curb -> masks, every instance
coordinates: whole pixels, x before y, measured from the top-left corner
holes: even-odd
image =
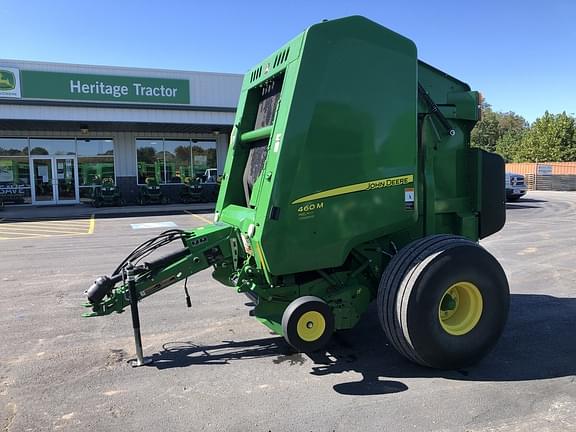
[[[51,220],[74,219],[87,219],[93,216],[97,219],[101,219],[131,217],[143,217],[169,215],[192,214],[196,213],[201,214],[212,213],[214,210],[214,205],[210,205],[199,207],[191,207],[187,204],[180,207],[162,208],[150,208],[129,206],[116,209],[112,208],[82,208],[84,209],[59,207],[39,212],[37,207],[30,208],[6,209],[0,212],[0,218],[3,222],[22,220]]]

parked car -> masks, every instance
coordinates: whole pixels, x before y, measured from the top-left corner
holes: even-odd
[[[527,193],[527,187],[525,182],[525,178],[522,174],[510,173],[506,172],[505,175],[505,181],[506,199],[509,201],[516,201],[518,200]]]

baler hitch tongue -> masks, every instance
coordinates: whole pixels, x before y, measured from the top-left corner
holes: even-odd
[[[142,354],[138,301],[179,282],[200,271],[213,266],[220,266],[228,272],[234,272],[238,258],[238,250],[230,245],[238,244],[237,233],[230,225],[222,224],[210,225],[191,231],[169,230],[143,243],[131,252],[114,271],[111,276],[99,276],[86,291],[87,302],[82,305],[91,310],[81,315],[87,317],[107,315],[113,312],[122,313],[126,307],[130,307],[136,344],[137,366],[145,364]],[[164,246],[176,240],[182,241],[184,247],[153,260],[143,260],[149,255]],[[186,305],[191,308],[191,303],[186,282],[184,286]]]

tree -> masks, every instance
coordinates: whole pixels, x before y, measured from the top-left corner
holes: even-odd
[[[478,147],[491,152],[496,152],[503,156],[507,161],[517,162],[564,161],[576,161],[576,119],[565,112],[558,114],[551,114],[547,111],[530,126],[523,117],[511,111],[505,113],[492,111],[490,104],[483,103],[483,116],[471,132],[471,146]]]
[[[489,104],[483,103],[482,109],[483,109],[482,119],[479,121],[471,132],[471,145],[492,152],[497,152],[508,159],[507,155],[511,153],[528,128],[528,122],[521,116],[511,111],[506,113],[496,112],[492,110]]]
[[[191,159],[191,150],[189,145],[185,146],[180,146],[176,147],[175,151],[177,159],[181,161],[188,161],[188,163]]]
[[[498,125],[499,136],[502,137],[507,134],[511,134],[516,136],[520,135],[526,131],[529,127],[528,122],[521,116],[511,111],[503,113],[497,113]]]
[[[536,120],[532,125],[530,129],[524,136],[514,155],[514,160],[521,161],[535,162],[550,161],[576,161],[576,119],[566,114],[566,112],[554,115],[546,111],[544,115]]]
[[[150,146],[151,147],[139,147],[137,150],[137,155],[138,161],[140,161],[148,163],[154,163],[154,162],[156,158],[156,150],[155,148]]]
[[[482,103],[482,116],[481,120],[477,122],[471,133],[471,146],[480,148],[490,152],[494,152],[496,148],[496,143],[499,137],[497,112],[496,114],[487,103]]]
[[[506,162],[512,162],[517,160],[518,148],[522,141],[525,132],[516,133],[512,132],[509,132],[504,135],[498,139],[496,146],[495,152],[499,154],[504,158]]]

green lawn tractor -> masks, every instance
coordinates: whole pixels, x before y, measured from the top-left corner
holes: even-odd
[[[216,181],[206,182],[197,176],[193,181],[189,178],[185,179],[184,188],[180,195],[180,201],[184,203],[198,203],[215,202],[217,198],[220,185]]]
[[[477,242],[502,228],[505,222],[504,163],[499,156],[470,147],[470,132],[479,118],[480,95],[463,82],[417,59],[415,43],[363,17],[350,17],[313,25],[249,71],[244,78],[213,223],[193,230],[169,230],[139,246],[122,261],[110,276],[102,276],[87,290],[86,316],[101,316],[131,308],[139,364],[143,364],[137,302],[206,268],[212,268],[212,278],[253,299],[250,315],[281,336],[297,351],[309,352],[325,348],[334,332],[354,328],[372,301],[376,302],[381,325],[390,344],[408,359],[420,365],[437,368],[458,368],[477,362],[494,346],[504,328],[510,303],[507,279],[498,261]],[[181,243],[181,249],[155,259],[149,255],[171,242]]]
[[[164,197],[160,186],[155,178],[149,178],[151,177],[145,179],[145,184],[139,187],[138,199],[139,205],[156,204],[164,204]]]
[[[201,183],[198,179],[193,179],[189,177],[184,180],[183,188],[180,197],[181,202],[189,204],[189,203],[193,203],[202,202],[203,196],[203,189]]]
[[[114,180],[110,178],[105,178],[100,185],[95,186],[93,190],[93,204],[95,207],[110,206],[118,206],[122,205],[122,201],[120,192],[119,188],[115,185]]]

